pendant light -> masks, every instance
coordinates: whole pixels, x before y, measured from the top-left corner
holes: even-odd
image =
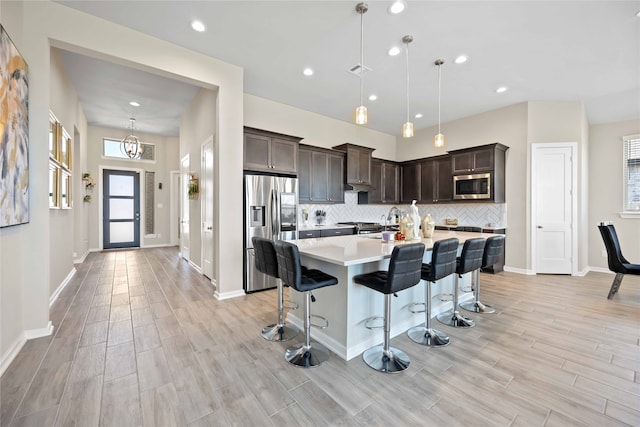
[[[435,61],[435,64],[438,68],[438,134],[434,138],[434,145],[436,148],[440,148],[444,147],[445,143],[445,138],[441,131],[441,71],[441,67],[444,63],[444,60],[440,59]]]
[[[403,43],[406,45],[405,51],[406,49],[406,101],[407,105],[406,112],[406,121],[402,127],[402,137],[407,138],[413,137],[414,133],[414,125],[409,120],[410,113],[409,98],[409,43],[413,42],[413,38],[411,35],[407,35],[402,38]]]
[[[367,124],[367,109],[364,105],[363,100],[363,93],[364,75],[365,71],[363,55],[364,49],[364,39],[363,20],[363,16],[368,10],[368,5],[365,3],[358,3],[356,6],[356,11],[360,16],[360,25],[361,29],[360,34],[360,106],[356,109],[355,114],[355,120],[356,124]]]
[[[132,159],[139,159],[143,153],[142,145],[139,140],[134,134],[134,126],[135,118],[130,118],[131,124],[131,134],[121,140],[121,150],[123,154]]]

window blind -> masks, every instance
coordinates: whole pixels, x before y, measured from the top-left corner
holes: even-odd
[[[640,135],[636,135],[623,138],[624,142],[623,157],[623,180],[624,184],[623,193],[623,211],[640,211]]]

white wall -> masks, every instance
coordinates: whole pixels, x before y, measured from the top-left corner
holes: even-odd
[[[143,142],[155,144],[156,163],[124,159],[111,159],[102,157],[102,150],[103,138],[115,139],[120,140],[131,132],[125,128],[117,129],[89,125],[87,137],[88,150],[87,155],[87,167],[81,171],[90,173],[97,185],[90,191],[83,190],[82,195],[91,194],[91,201],[87,203],[80,201],[88,211],[89,217],[89,245],[92,250],[97,250],[103,247],[100,237],[100,200],[102,196],[100,170],[112,168],[117,169],[138,169],[155,172],[155,187],[154,191],[155,205],[155,231],[156,237],[145,237],[144,228],[144,207],[141,203],[141,246],[169,245],[170,241],[170,178],[170,171],[179,169],[179,147],[178,138],[135,132],[136,136]],[[144,194],[144,172],[140,178],[141,188],[140,197],[143,204]],[[159,182],[163,182],[163,190],[158,189]],[[164,207],[158,209],[158,203]]]
[[[622,137],[640,134],[640,120],[625,121],[605,124],[594,125],[590,127],[589,190],[589,225],[588,229],[589,239],[591,243],[589,247],[589,266],[599,268],[608,269],[606,258],[601,257],[601,251],[605,249],[597,225],[601,221],[613,221],[619,237],[624,256],[630,261],[636,263],[640,262],[640,217],[634,218],[621,218],[619,214],[622,210],[623,198],[623,177],[622,173],[623,145]]]
[[[374,148],[373,157],[390,160],[396,160],[396,140],[394,136],[386,134],[355,124],[334,119],[304,110],[244,93],[244,122],[246,126],[304,138],[301,143],[314,146],[328,148],[346,143],[354,144]]]
[[[217,101],[217,91],[203,88],[199,92],[183,115],[180,126],[180,159],[188,154],[190,159],[190,171],[194,172],[197,177],[202,178],[201,149],[203,142],[216,133]],[[189,255],[192,263],[202,268],[201,204],[203,200],[203,196],[189,201],[190,248]],[[220,176],[216,172],[220,170],[220,158],[218,151],[219,141],[214,140],[214,158],[215,164],[214,168],[215,182],[224,183],[224,176]],[[215,206],[213,211],[217,212],[221,206],[227,205],[216,198],[218,193],[214,191]],[[219,241],[217,237],[221,234],[218,228],[215,233],[214,242],[216,246],[215,254],[220,253],[221,248],[217,248]],[[214,272],[212,280],[216,279],[218,268],[214,259]],[[214,223],[218,214],[214,213]]]

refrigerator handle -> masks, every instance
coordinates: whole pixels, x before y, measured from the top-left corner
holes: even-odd
[[[280,226],[279,228],[277,213],[278,215],[277,196],[277,190],[272,190],[271,197],[271,220],[272,236],[272,240],[276,240],[279,236]]]

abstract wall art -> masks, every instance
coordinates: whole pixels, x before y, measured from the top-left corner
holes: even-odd
[[[27,223],[29,219],[29,174],[28,119],[28,68],[24,59],[18,51],[4,28],[0,24],[0,200],[0,227],[4,227]]]

